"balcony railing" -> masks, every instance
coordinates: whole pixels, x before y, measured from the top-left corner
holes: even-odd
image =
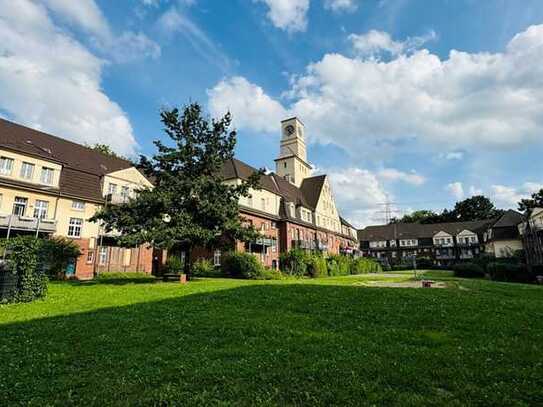
[[[0,228],[6,229],[10,228],[13,230],[32,231],[36,231],[39,229],[40,232],[52,233],[56,232],[57,228],[57,221],[49,219],[40,219],[28,217],[17,215],[0,215]]]

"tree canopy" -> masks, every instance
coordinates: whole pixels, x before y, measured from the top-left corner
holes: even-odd
[[[138,191],[137,197],[122,205],[108,205],[96,214],[93,219],[103,221],[107,231],[117,230],[121,235],[118,242],[127,246],[148,243],[155,247],[170,249],[178,244],[183,244],[189,252],[193,246],[211,247],[226,241],[238,240],[247,241],[254,238],[256,233],[252,227],[245,224],[239,213],[238,203],[240,197],[249,195],[251,188],[258,189],[261,170],[239,184],[224,183],[221,169],[226,160],[233,158],[236,141],[236,132],[230,130],[232,115],[226,114],[223,118],[210,120],[204,117],[200,104],[194,103],[185,107],[181,113],[178,109],[161,112],[161,118],[165,132],[173,143],[169,146],[158,140],[154,142],[157,151],[151,159],[141,155],[139,166],[154,184],[154,188]]]
[[[518,210],[522,212],[527,212],[537,207],[543,207],[543,189],[539,190],[539,191],[532,194],[530,199],[522,199],[518,204]]]
[[[452,210],[444,209],[441,213],[437,213],[431,210],[419,210],[405,215],[401,218],[397,219],[393,219],[392,223],[414,223],[429,224],[449,222],[471,221],[492,219],[501,215],[504,211],[496,208],[490,199],[482,195],[478,195],[461,201],[457,202]]]

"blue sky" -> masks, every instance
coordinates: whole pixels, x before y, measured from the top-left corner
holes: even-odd
[[[200,101],[213,116],[232,111],[239,134],[237,157],[255,166],[272,168],[279,148],[279,120],[295,114],[306,124],[309,158],[318,172],[329,173],[340,211],[358,226],[382,222],[384,201],[391,200],[395,216],[422,208],[439,209],[451,206],[458,200],[481,192],[493,199],[500,208],[514,207],[517,200],[542,187],[543,86],[543,3],[539,0],[432,0],[79,0],[0,0],[0,116],[80,142],[104,142],[126,155],[153,153],[152,140],[162,137],[158,113],[162,107],[182,105],[190,101]]]

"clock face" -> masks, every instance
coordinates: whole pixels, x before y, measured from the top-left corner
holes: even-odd
[[[295,130],[294,126],[292,125],[288,125],[288,127],[287,125],[285,129],[287,134],[288,136],[289,134],[289,136],[294,134]]]

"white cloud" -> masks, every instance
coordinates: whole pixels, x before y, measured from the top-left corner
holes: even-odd
[[[469,191],[470,196],[475,196],[482,195],[484,194],[483,190],[474,186],[470,186]]]
[[[0,109],[7,113],[8,118],[80,143],[107,143],[117,152],[129,155],[134,153],[137,146],[129,120],[121,108],[102,91],[100,83],[103,61],[92,54],[81,44],[54,25],[44,7],[31,1],[19,0],[16,6],[10,0],[0,0],[0,94]]]
[[[109,24],[94,0],[45,0],[46,7],[56,16],[67,22],[72,26],[83,29],[86,33],[91,34],[90,41],[98,50],[106,55],[110,59],[118,63],[127,63],[149,57],[155,59],[159,57],[161,53],[160,46],[141,32],[136,33],[131,31],[122,32],[119,36],[114,34]]]
[[[223,70],[228,70],[231,64],[229,59],[199,26],[194,22],[178,7],[172,7],[162,14],[157,23],[159,30],[165,35],[170,37],[179,33],[191,44],[193,48],[199,55],[210,63],[218,67]]]
[[[99,7],[96,4],[94,0],[79,0],[75,1],[71,0],[44,0],[45,5],[50,9],[73,25],[79,26],[86,31],[104,38],[109,38],[112,34],[109,26]]]
[[[283,109],[293,115],[297,115],[305,122],[309,142],[333,143],[359,159],[381,155],[385,152],[461,151],[468,150],[477,153],[495,150],[509,150],[533,143],[540,145],[543,130],[543,51],[543,25],[532,27],[517,35],[502,53],[467,53],[453,50],[445,61],[426,50],[419,50],[407,55],[401,54],[387,62],[356,57],[352,58],[339,54],[327,54],[319,61],[308,66],[303,74],[293,76],[289,88],[283,93],[289,97],[290,104],[284,104]],[[239,118],[251,129],[251,117]],[[231,97],[239,99],[246,95],[240,94]],[[235,104],[251,104],[249,100]]]
[[[447,160],[462,160],[464,157],[464,153],[460,151],[452,151],[454,152],[440,153],[439,158]]]
[[[445,188],[445,190],[451,194],[455,199],[459,200],[463,199],[464,195],[464,191],[463,184],[460,182],[455,182],[448,184]]]
[[[310,4],[309,0],[252,0],[255,2],[265,3],[269,9],[267,16],[274,26],[290,33],[305,31],[307,27],[307,14]]]
[[[418,186],[422,185],[426,182],[426,178],[420,175],[415,172],[411,172],[407,173],[393,168],[386,168],[379,171],[378,174],[379,178],[388,181],[401,181],[410,184]]]
[[[383,222],[382,204],[390,198],[379,179],[374,173],[365,169],[355,168],[348,168],[344,169],[325,169],[324,171],[329,176],[333,193],[340,213],[357,227],[361,228],[366,226]]]
[[[247,128],[249,127],[255,131],[267,133],[275,133],[279,131],[278,123],[286,117],[287,113],[280,103],[271,98],[264,93],[263,89],[252,84],[242,77],[235,77],[220,81],[213,89],[208,90],[209,102],[209,111],[215,118],[223,115],[228,111],[232,113],[234,121],[234,125],[239,128]]]
[[[324,0],[324,7],[335,12],[353,12],[357,10],[358,6],[358,0]]]
[[[543,188],[543,184],[531,182],[525,182],[525,183],[517,187],[501,185],[491,185],[491,196],[498,207],[505,208],[516,208],[519,201],[522,199],[530,198],[532,194],[537,192]]]
[[[386,32],[375,30],[371,30],[365,34],[351,34],[348,38],[351,42],[354,50],[360,57],[370,57],[377,58],[382,52],[386,52],[392,56],[396,56],[402,54],[410,53],[423,46],[426,42],[434,40],[438,37],[435,32],[431,31],[427,34],[422,36],[410,37],[403,41],[396,41]]]

